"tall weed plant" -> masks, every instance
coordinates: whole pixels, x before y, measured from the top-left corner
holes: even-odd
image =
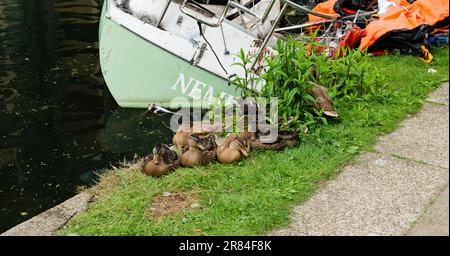
[[[384,79],[375,68],[371,67],[368,59],[371,55],[362,50],[338,49],[335,55],[341,57],[328,57],[325,51],[325,46],[317,43],[312,36],[308,42],[300,42],[290,38],[277,41],[276,47],[277,53],[266,57],[266,64],[265,71],[260,77],[265,83],[260,92],[252,91],[248,85],[255,82],[254,76],[248,75],[252,72],[247,68],[251,62],[249,57],[242,52],[238,55],[240,63],[236,64],[245,69],[246,77],[242,78],[237,77],[232,82],[243,91],[242,96],[273,97],[278,97],[279,124],[282,130],[301,131],[315,127],[321,124],[327,124],[328,121],[320,110],[315,107],[316,100],[311,93],[311,87],[321,85],[327,88],[329,95],[334,102],[348,102],[364,100],[365,95],[374,94],[384,83]]]

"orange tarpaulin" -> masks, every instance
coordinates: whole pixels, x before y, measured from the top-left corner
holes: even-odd
[[[314,9],[313,7],[313,11],[325,14],[336,14],[336,13],[333,8],[334,8],[335,3],[339,0],[330,0],[325,2],[319,3]],[[324,18],[323,18],[309,14],[308,13],[309,20],[310,22],[314,22],[322,20],[324,20]]]
[[[313,11],[329,15],[336,14],[335,9],[334,11],[334,6],[338,0],[331,0],[324,2],[320,3],[313,8]],[[310,22],[314,22],[322,20],[324,20],[324,18],[323,18],[309,14],[308,13],[309,20]],[[389,0],[392,2],[397,3],[395,4],[406,6],[410,4],[405,0]]]
[[[384,35],[390,32],[398,30],[410,30],[418,27],[422,25],[428,25],[432,26],[449,16],[449,0],[418,0],[411,4],[404,0],[389,0],[397,5],[396,6],[390,7],[385,15],[380,15],[378,20],[370,22],[365,29],[365,35],[362,39],[359,48],[364,49],[368,48]],[[337,14],[334,10],[334,6],[338,0],[331,0],[319,4],[312,10],[325,14]],[[324,19],[320,17],[309,15],[310,22],[316,22]]]
[[[389,32],[397,30],[410,30],[424,24],[432,26],[449,16],[449,0],[419,0],[411,4],[405,3],[396,6],[390,7],[385,15],[380,16],[380,19],[369,23],[366,28],[366,36],[362,38],[360,46],[361,49],[365,49],[369,47],[374,43],[382,36]]]

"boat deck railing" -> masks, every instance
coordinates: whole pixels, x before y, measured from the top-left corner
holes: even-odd
[[[201,13],[197,12],[190,8],[187,8],[187,5],[192,5],[198,9],[203,10],[215,16],[213,12],[210,11],[206,8],[191,0],[184,0],[180,6],[181,12],[189,16],[206,25],[213,27],[217,27],[221,25],[227,16],[228,12],[230,8],[234,8],[239,11],[249,14],[254,17],[258,19],[259,22],[264,23],[272,10],[274,5],[277,0],[271,0],[263,15],[258,14],[244,5],[239,2],[239,3],[232,0],[229,0],[222,13],[219,18],[215,17],[217,21],[213,22],[211,18],[206,17]],[[171,3],[171,0],[167,1]]]
[[[281,10],[272,25],[270,30],[264,37],[263,43],[259,46],[258,52],[254,61],[252,64],[251,69],[255,68],[260,55],[262,54],[280,21],[289,6],[309,14],[327,19],[334,19],[340,16],[338,15],[329,15],[313,11],[308,8],[298,4],[289,0],[271,0],[264,11],[262,15],[255,12],[241,3],[241,1],[237,2],[233,0],[228,1],[221,15],[217,18],[214,12],[208,10],[208,9],[192,0],[184,0],[180,6],[181,12],[203,24],[213,27],[221,26],[226,18],[228,13],[231,8],[235,8],[239,13],[243,12],[255,17],[260,24],[264,24],[269,16],[277,1],[281,1],[282,5]],[[167,0],[167,3],[158,22],[157,27],[160,24],[172,0]],[[294,29],[296,28],[287,28],[284,30]],[[188,8],[189,5],[195,8]],[[201,10],[201,12],[196,10],[194,9]],[[205,15],[206,12],[210,15]]]

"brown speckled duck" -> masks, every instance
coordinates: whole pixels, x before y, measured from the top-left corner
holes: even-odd
[[[316,108],[320,110],[323,110],[325,115],[327,116],[334,117],[339,117],[338,113],[334,110],[332,101],[328,94],[328,89],[323,86],[319,85],[315,85],[315,86],[311,88],[311,94],[315,97],[316,101]]]
[[[185,131],[181,129],[174,135],[174,136],[172,140],[174,146],[179,149],[181,150],[187,146],[188,146],[188,144],[189,136],[193,133],[190,131]]]
[[[325,115],[331,117],[339,117],[338,113],[334,110],[333,105],[332,99],[329,97],[328,93],[328,89],[322,85],[316,84],[310,90],[311,95],[315,98],[316,102],[315,103],[315,107],[319,110],[323,110]],[[310,73],[313,78],[317,83],[319,80],[319,74],[317,68],[317,67],[314,63],[311,68]]]
[[[145,158],[142,165],[142,172],[150,176],[159,177],[167,174],[175,169],[179,166],[180,160],[176,152],[172,150],[165,144],[158,144],[152,149],[152,154]]]
[[[243,138],[240,136],[235,135],[231,135],[226,138],[223,144],[217,151],[217,157],[219,162],[229,164],[237,162],[241,160],[243,156],[248,156],[250,152],[250,146],[251,140],[247,138]]]
[[[189,146],[188,150],[183,153],[181,157],[181,164],[186,167],[191,167],[208,164],[216,159],[216,155],[217,145],[215,141],[215,134],[210,134],[204,138],[200,138],[198,134],[194,133],[189,136],[188,142],[188,146]]]
[[[213,125],[206,123],[195,123],[192,124],[180,126],[177,132],[174,136],[172,140],[173,144],[177,149],[185,151],[188,149],[188,143],[190,135],[195,133],[199,135],[202,140],[207,137],[211,134],[222,129],[223,124],[213,124]]]
[[[252,149],[269,150],[279,151],[284,149],[287,146],[293,146],[297,144],[299,140],[299,136],[297,132],[296,132],[279,131],[278,136],[276,141],[271,143],[267,143],[262,140],[261,139],[261,133],[259,138],[251,141],[251,145]]]

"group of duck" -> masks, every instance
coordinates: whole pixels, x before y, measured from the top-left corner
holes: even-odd
[[[223,141],[223,138],[218,138],[215,128],[206,129],[204,132],[194,132],[192,126],[187,129],[180,128],[173,138],[173,146],[170,147],[165,144],[157,144],[153,149],[151,154],[145,158],[142,165],[142,169],[145,174],[152,176],[162,176],[170,172],[180,166],[189,167],[193,167],[201,165],[205,165],[214,161],[226,164],[234,163],[249,155],[252,149],[259,149],[280,150],[289,145],[295,145],[298,141],[298,133],[294,132],[279,132],[277,139],[275,143],[266,143],[261,139],[261,135],[268,135],[245,131],[238,134],[230,134]],[[334,117],[339,116],[333,107],[332,101],[328,94],[327,88],[320,85],[316,85],[311,88],[310,94],[315,98],[314,106],[319,110],[322,110],[325,116]],[[312,69],[312,76],[317,77],[315,65]],[[223,128],[220,124],[218,128]]]
[[[174,136],[172,140],[173,144],[172,146],[165,144],[157,144],[153,149],[151,154],[144,158],[142,165],[142,172],[150,176],[159,177],[167,174],[181,166],[191,168],[197,166],[206,165],[215,161],[225,164],[230,164],[238,162],[243,158],[249,156],[252,149],[266,149],[279,150],[283,148],[287,145],[292,145],[298,141],[298,135],[280,136],[277,142],[269,144],[262,143],[255,139],[255,133],[249,132],[242,132],[238,134],[231,134],[226,137],[221,139],[214,132],[202,132],[184,131],[180,129]]]

